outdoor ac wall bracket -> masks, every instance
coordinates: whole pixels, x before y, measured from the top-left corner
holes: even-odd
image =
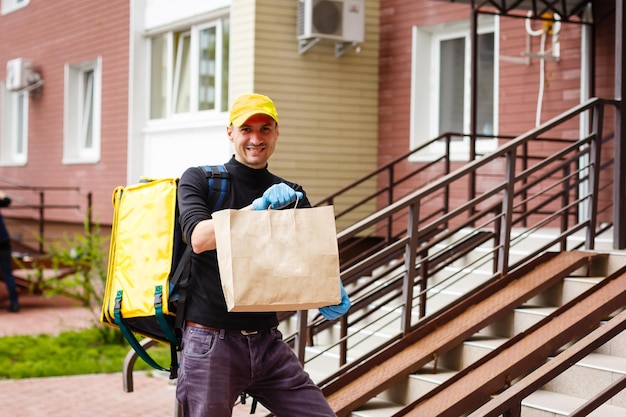
[[[355,48],[358,54],[360,52],[360,48],[358,42],[335,42],[335,57],[338,58],[342,56],[351,48]],[[319,42],[322,39],[319,37],[315,37],[313,38],[303,39],[299,40],[299,52],[301,55],[305,53]]]
[[[338,58],[342,56],[347,50],[351,48],[355,48],[356,52],[360,54],[360,47],[358,43],[359,42],[336,42],[335,45],[335,56]]]
[[[320,41],[322,39],[319,37],[315,37],[313,38],[303,39],[299,40],[299,52],[301,55],[305,53]]]

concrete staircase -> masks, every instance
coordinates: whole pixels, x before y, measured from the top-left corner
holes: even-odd
[[[587,271],[581,270],[571,275],[514,309],[506,317],[488,325],[437,359],[377,395],[362,406],[351,412],[350,416],[361,417],[393,416],[407,405],[421,398],[468,366],[475,362],[506,342],[509,338],[521,333],[588,289],[600,282],[608,275],[626,265],[626,254],[613,253]],[[626,335],[620,335],[524,400],[522,415],[526,417],[565,416],[612,380],[626,373]],[[376,349],[400,332],[400,310],[397,302],[380,307],[373,303],[370,316],[365,322],[350,329],[351,337],[348,363],[357,359],[363,354]],[[334,327],[314,336],[314,345],[307,347],[305,368],[317,382],[322,381],[337,370],[338,349],[334,344],[339,337],[338,326]],[[484,281],[489,274],[485,269],[473,268],[472,273],[443,289],[432,291],[428,309],[433,312],[450,304]],[[626,417],[626,393],[621,393],[594,415]],[[463,262],[471,263],[473,259],[464,259],[449,265],[450,269],[463,269]],[[293,323],[283,323],[282,328],[287,335]],[[524,250],[517,248],[522,257]],[[608,237],[606,247],[610,245]]]
[[[601,281],[603,277],[626,264],[626,256],[622,254],[615,254],[607,258],[607,263],[588,275],[571,275],[543,293],[531,299],[513,311],[505,318],[489,325],[451,350],[444,356],[438,359],[437,364],[431,363],[421,369],[402,382],[393,386],[375,397],[364,406],[352,412],[350,416],[367,417],[392,416],[406,405],[418,399],[449,379],[462,369],[466,368],[506,342],[508,338],[523,332],[564,304],[581,294],[587,289]],[[542,389],[528,396],[523,403],[522,416],[531,417],[565,416],[620,376],[626,374],[626,335],[621,335],[548,384]],[[598,416],[626,416],[626,393],[622,393],[596,412]]]

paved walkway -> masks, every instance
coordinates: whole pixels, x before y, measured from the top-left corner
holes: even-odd
[[[0,393],[1,415],[16,417],[87,417],[91,416],[104,417],[130,417],[148,414],[152,417],[175,417],[175,386],[166,376],[159,372],[134,372],[134,391],[130,393],[124,392],[121,368],[120,373],[26,379],[18,380],[0,380]],[[70,300],[61,297],[49,298],[22,293],[20,299],[21,309],[19,313],[10,313],[5,310],[8,304],[4,283],[0,281],[0,336],[34,334],[56,334],[61,331],[91,327],[97,318],[87,310],[80,307]],[[233,416],[249,416],[249,401],[247,406],[238,406]],[[257,416],[264,415],[257,411]]]

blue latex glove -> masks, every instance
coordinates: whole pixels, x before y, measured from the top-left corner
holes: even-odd
[[[347,313],[351,305],[351,302],[342,282],[340,280],[341,300],[340,304],[319,308],[319,311],[326,320],[333,320],[338,318]]]
[[[252,206],[254,210],[264,210],[270,207],[273,209],[280,209],[292,203],[298,199],[303,199],[303,192],[297,192],[283,182],[278,184],[275,184],[267,189],[262,196],[253,201]]]

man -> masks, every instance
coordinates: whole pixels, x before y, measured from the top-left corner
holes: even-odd
[[[239,394],[246,391],[278,417],[335,416],[320,390],[304,371],[292,350],[282,339],[275,312],[244,313],[228,313],[218,271],[214,228],[209,206],[207,181],[203,167],[188,168],[179,181],[179,195],[180,221],[185,238],[193,250],[191,275],[185,310],[186,325],[183,334],[181,359],[177,393],[185,417],[229,417]],[[236,99],[231,108],[227,134],[234,147],[234,157],[225,165],[229,174],[229,190],[224,208],[251,210],[279,209],[293,206],[297,199],[297,207],[311,207],[303,188],[272,174],[268,169],[268,160],[274,151],[279,134],[278,115],[274,104],[269,97],[257,94],[245,94]],[[351,304],[342,284],[340,305],[320,308],[320,312],[328,319],[334,319],[346,313]]]
[[[19,305],[18,294],[15,281],[12,272],[12,262],[10,237],[1,214],[0,215],[0,272],[5,283],[9,296],[9,306],[7,310],[14,313],[19,312]],[[11,204],[11,200],[4,192],[0,191],[0,207],[6,207]]]

